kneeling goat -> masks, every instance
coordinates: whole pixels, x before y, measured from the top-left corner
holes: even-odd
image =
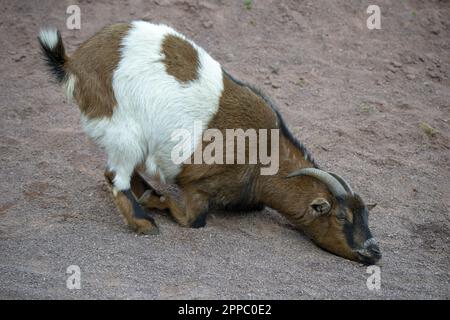
[[[130,226],[140,233],[158,233],[154,221],[143,208],[168,209],[175,220],[183,226],[198,227],[204,226],[207,212],[212,207],[240,210],[262,209],[265,204],[282,214],[296,227],[302,230],[321,247],[340,256],[370,264],[381,259],[380,250],[368,227],[368,207],[340,176],[319,169],[305,147],[291,134],[274,105],[256,89],[235,79],[223,70],[220,64],[201,48],[168,26],[136,21],[129,24],[117,24],[106,27],[82,44],[70,57],[66,55],[60,32],[51,29],[41,30],[39,41],[50,68],[69,96],[75,100],[80,108],[82,125],[87,135],[104,147],[109,158],[105,175],[111,187],[116,204]],[[172,138],[173,132],[181,129],[191,134],[194,143],[187,144],[188,158],[207,147],[202,137],[208,128],[224,133],[229,129],[279,130],[280,134],[259,146],[269,150],[276,144],[279,167],[275,174],[264,175],[260,173],[261,163],[207,163],[173,162],[172,153],[178,142]],[[163,182],[175,182],[183,193],[181,203],[169,195],[161,195],[151,188],[143,178],[142,172]],[[201,131],[192,129],[195,121],[202,123]]]

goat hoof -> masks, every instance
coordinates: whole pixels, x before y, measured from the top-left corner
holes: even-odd
[[[153,221],[145,219],[135,219],[134,221],[136,233],[140,234],[149,235],[155,235],[159,234],[159,230],[157,226],[155,225]]]
[[[139,234],[146,235],[150,235],[155,236],[160,234],[160,232],[158,228],[156,227],[153,228],[145,230],[138,229],[137,232]]]
[[[191,224],[191,228],[202,228],[206,226],[206,218],[207,214],[205,213],[201,215]]]

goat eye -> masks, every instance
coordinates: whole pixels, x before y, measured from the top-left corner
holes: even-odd
[[[317,211],[317,214],[324,215],[328,214],[330,211],[329,205],[327,203],[326,205],[322,204],[313,204],[311,206],[316,213]]]
[[[310,204],[311,208],[315,211],[317,215],[323,215],[329,213],[331,208],[330,204],[326,199],[322,198],[317,198]]]

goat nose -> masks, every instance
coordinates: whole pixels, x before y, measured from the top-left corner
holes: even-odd
[[[364,250],[359,250],[357,251],[359,259],[359,260],[365,264],[372,265],[377,263],[381,258],[381,253],[379,250],[377,251],[372,250],[370,251],[366,249]]]
[[[376,260],[379,260],[381,257],[381,252],[379,248],[378,243],[374,238],[369,238],[371,239],[366,240],[364,244],[364,248],[368,254]]]
[[[363,248],[357,251],[359,255],[361,260],[365,262],[365,263],[374,264],[379,260],[380,260],[382,256],[377,241],[373,238],[369,238],[371,239],[366,240],[363,246]]]
[[[371,245],[366,249],[371,257],[376,261],[377,261],[382,257],[381,252],[378,246],[379,245]]]
[[[374,239],[373,237],[368,239],[364,242],[363,247],[364,249],[368,249],[370,247],[374,246],[378,247],[378,244],[375,238]]]

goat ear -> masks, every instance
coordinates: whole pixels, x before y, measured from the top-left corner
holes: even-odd
[[[368,210],[369,211],[370,211],[376,207],[377,205],[377,203],[369,203],[371,204],[367,204],[366,206]]]
[[[324,198],[316,198],[311,202],[310,207],[311,207],[313,211],[315,216],[318,216],[326,214],[330,212],[331,206],[329,202]]]

